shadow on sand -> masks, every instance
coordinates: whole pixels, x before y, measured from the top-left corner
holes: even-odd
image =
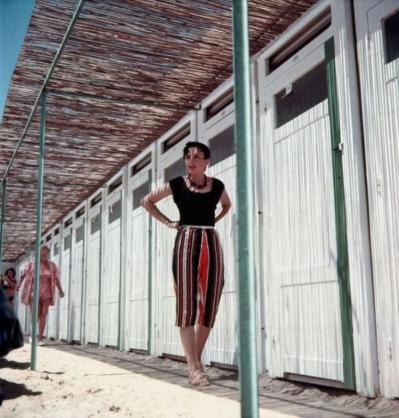
[[[28,369],[30,366],[30,362],[21,362],[11,361],[4,358],[0,358],[0,369],[7,368],[17,369],[22,370]]]
[[[43,393],[40,391],[34,391],[27,389],[24,384],[16,383],[11,382],[0,378],[0,406],[3,401],[8,400],[15,399],[21,396],[37,396]]]

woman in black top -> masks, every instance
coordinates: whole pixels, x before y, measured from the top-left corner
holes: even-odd
[[[197,142],[187,142],[183,152],[187,175],[183,177],[177,177],[146,196],[142,201],[142,206],[155,218],[167,226],[178,230],[175,242],[173,260],[173,270],[176,298],[176,324],[180,329],[180,335],[188,366],[189,382],[193,385],[208,385],[209,381],[202,368],[201,358],[204,347],[214,323],[224,283],[224,275],[223,256],[218,234],[214,227],[215,223],[225,216],[231,206],[230,200],[222,182],[217,179],[206,176],[205,171],[210,159],[210,150],[205,144]],[[179,222],[171,220],[158,210],[155,203],[172,194],[179,211],[180,217]],[[215,214],[216,206],[220,201],[221,207],[219,214]]]
[[[16,272],[14,268],[8,268],[0,281],[1,282],[6,295],[10,303],[14,308],[15,306],[15,296],[17,289],[17,285]]]

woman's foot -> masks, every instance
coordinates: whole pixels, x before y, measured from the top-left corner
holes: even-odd
[[[206,370],[205,372],[205,367],[203,366],[201,362],[197,362],[196,365],[196,367],[202,374],[207,375]]]
[[[201,370],[197,369],[193,370],[195,371],[189,372],[189,383],[193,386],[208,386],[210,383],[207,375],[202,372]]]

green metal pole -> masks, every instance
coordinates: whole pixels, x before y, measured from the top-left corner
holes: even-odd
[[[5,220],[6,200],[6,181],[5,179],[2,185],[2,199],[1,210],[0,231],[0,273],[1,275],[2,267],[3,245],[4,229]]]
[[[39,291],[40,269],[40,253],[41,237],[42,217],[43,195],[44,165],[45,143],[46,92],[46,90],[44,90],[41,97],[41,110],[40,114],[41,118],[40,131],[40,138],[38,162],[38,196],[37,203],[36,226],[35,260],[34,294],[32,310],[32,334],[31,357],[31,369],[36,371],[37,337],[37,327],[38,311]]]
[[[325,52],[327,71],[328,95],[328,104],[330,119],[330,127],[333,152],[332,156],[334,181],[334,195],[337,245],[337,264],[339,280],[342,332],[343,355],[344,383],[346,388],[354,390],[356,387],[355,364],[354,356],[353,335],[352,312],[349,267],[346,223],[345,196],[343,176],[342,152],[340,148],[341,142],[340,122],[339,118],[338,99],[335,64],[335,51],[334,38],[331,38],[325,42]]]
[[[254,260],[253,223],[254,206],[253,201],[252,156],[251,131],[251,104],[249,46],[248,39],[248,19],[247,0],[233,0],[234,66],[234,95],[236,112],[235,127],[235,135],[237,162],[237,199],[238,221],[238,237],[239,319],[239,371],[241,402],[241,416],[245,418],[258,418],[258,391],[256,353],[255,286]]]

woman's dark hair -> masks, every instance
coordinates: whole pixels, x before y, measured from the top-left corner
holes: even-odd
[[[13,277],[16,277],[16,270],[13,268],[8,268],[5,272],[5,276],[7,276],[8,272],[11,271],[13,272]]]
[[[203,152],[205,159],[209,159],[211,155],[211,153],[209,147],[203,143],[194,141],[190,142],[187,142],[183,150],[183,159],[188,153],[190,148],[197,148],[202,152]]]

